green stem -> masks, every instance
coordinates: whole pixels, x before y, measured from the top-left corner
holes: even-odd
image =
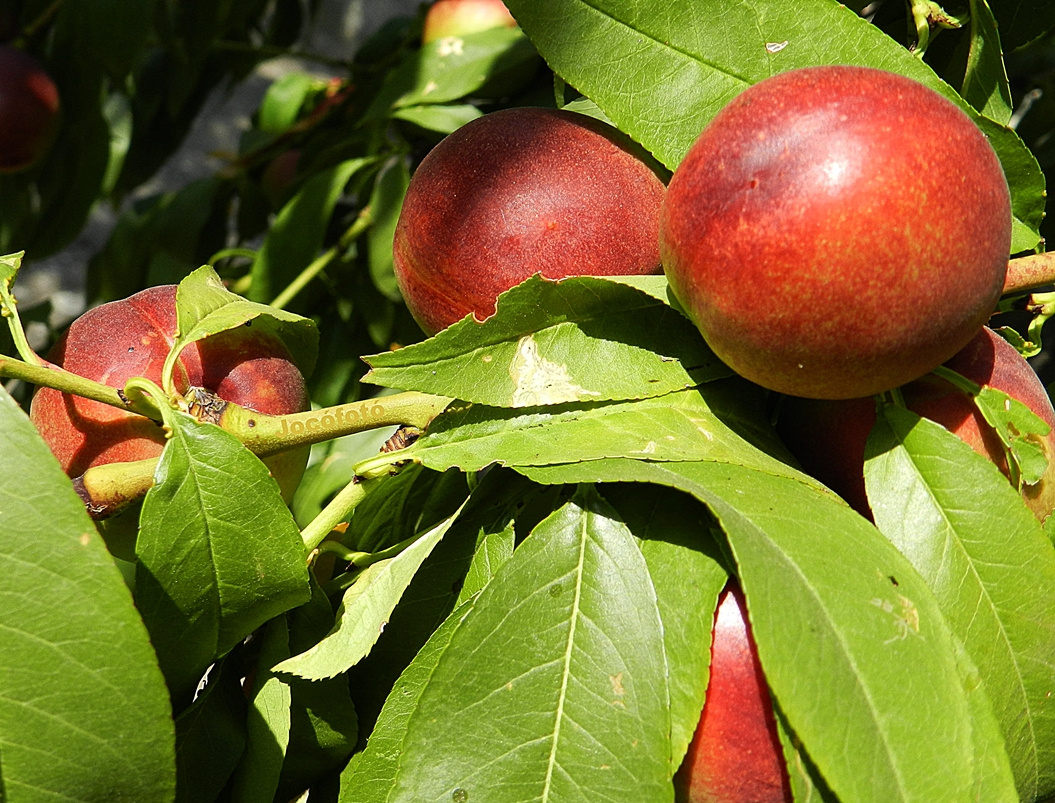
[[[980,386],[957,372],[943,365],[939,365],[932,372],[964,392],[973,397],[978,395],[981,390]]]
[[[38,386],[51,388],[67,394],[79,396],[103,403],[127,411],[137,413],[160,421],[160,416],[153,415],[154,407],[142,405],[125,397],[116,389],[67,371],[51,364],[33,365],[18,359],[0,355],[0,377],[18,379]]]
[[[302,531],[302,538],[310,560],[326,537],[351,514],[357,505],[364,500],[368,492],[367,484],[356,475]]]
[[[145,460],[104,464],[89,469],[82,475],[73,480],[74,488],[82,499],[92,519],[103,519],[114,515],[144,496],[154,483],[154,477],[159,457]]]
[[[360,236],[373,222],[369,207],[365,207],[341,237],[338,243],[313,260],[269,305],[275,308],[283,309],[314,279],[327,267],[332,263],[349,244]]]
[[[298,447],[322,442],[346,435],[387,426],[409,425],[418,429],[425,429],[432,420],[447,407],[452,399],[419,392],[410,391],[353,403],[299,413],[278,416],[264,415],[234,404],[226,404],[214,422],[235,436],[258,456],[264,457]],[[193,399],[191,413],[197,415]]]

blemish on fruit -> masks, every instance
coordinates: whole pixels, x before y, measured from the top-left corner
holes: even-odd
[[[565,365],[553,362],[540,355],[537,344],[531,335],[525,335],[518,343],[510,368],[510,374],[515,386],[511,401],[512,407],[524,407],[584,400],[601,395],[597,392],[589,391],[574,383]]]

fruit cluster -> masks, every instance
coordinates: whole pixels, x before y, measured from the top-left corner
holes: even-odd
[[[895,392],[909,409],[942,424],[1014,478],[1010,453],[961,387],[930,373],[943,364],[975,385],[997,388],[1030,407],[1052,430],[1038,445],[1047,458],[1055,447],[1055,411],[1034,372],[1014,348],[985,326],[1003,290],[1011,240],[1011,201],[1002,168],[984,135],[955,104],[907,78],[863,67],[822,67],[786,72],[744,91],[711,122],[669,178],[640,147],[605,121],[565,110],[512,108],[484,115],[448,136],[425,157],[411,179],[393,239],[394,271],[408,308],[426,334],[436,334],[469,316],[480,322],[495,314],[498,295],[531,277],[618,276],[665,273],[675,297],[716,355],[742,376],[782,397],[778,429],[803,468],[870,516],[863,480],[865,442],[875,420],[875,394]],[[747,602],[734,582],[720,600],[713,631],[711,674],[703,717],[675,783],[683,801],[780,801],[791,799],[771,701],[750,634]],[[176,329],[175,288],[166,285],[96,309],[78,319],[48,357],[55,366],[117,388],[136,375],[158,381]],[[280,342],[255,329],[239,327],[185,348],[177,365],[176,388],[203,387],[225,399],[268,415],[283,415],[309,409],[304,380]],[[157,457],[164,443],[163,431],[149,419],[45,388],[34,399],[31,417],[69,475],[78,476],[94,466]],[[306,451],[269,457],[269,465],[288,501],[303,471]],[[1055,485],[1048,476],[1020,486],[1026,502],[1042,522],[1055,507]],[[438,18],[425,41],[451,35]]]

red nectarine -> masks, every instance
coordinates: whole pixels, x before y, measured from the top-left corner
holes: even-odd
[[[875,421],[875,401],[871,398],[834,401],[812,400],[790,397],[785,400],[777,427],[785,442],[807,472],[841,495],[853,508],[867,517],[871,516],[864,485],[863,469],[866,440]],[[988,385],[1024,403],[1053,429],[1041,442],[1049,461],[1048,472],[1039,483],[1023,486],[1024,500],[1042,522],[1055,507],[1055,409],[1034,370],[1006,340],[985,327],[945,365],[980,386]],[[1007,475],[1008,467],[1002,443],[966,393],[936,375],[927,375],[901,388],[907,408],[938,423],[961,438],[976,451],[996,464]]]
[[[148,288],[126,299],[101,305],[78,317],[48,355],[50,361],[76,374],[121,389],[129,378],[141,376],[160,383],[162,367],[176,331],[175,285]],[[266,414],[281,415],[309,409],[304,380],[282,344],[259,328],[238,327],[194,343],[183,350],[175,370],[175,384],[182,393],[192,386],[208,389],[224,399]],[[141,460],[159,456],[165,443],[161,428],[151,420],[93,400],[66,395],[52,388],[39,388],[31,403],[31,418],[68,475],[78,477],[89,468],[110,463]],[[265,460],[288,500],[297,486],[307,458],[307,450],[303,449],[276,455]]]
[[[747,620],[745,600],[738,587],[730,584],[719,599],[712,635],[710,675],[703,712],[687,754],[675,777],[676,800],[680,803],[783,803],[792,799],[783,753],[778,734],[772,702]]]
[[[1001,293],[1009,255],[1012,222],[1009,193],[1001,165],[982,131],[954,103],[905,76],[869,68],[838,66],[793,70],[765,80],[739,94],[709,123],[675,171],[662,209],[661,252],[672,289],[716,354],[738,373],[769,389],[810,398],[852,398],[882,392],[922,376],[962,349],[989,317]]]
[[[410,311],[425,331],[433,334],[473,312],[480,321],[494,312],[497,295],[538,272],[549,280],[581,275],[621,275],[659,272],[658,214],[665,187],[660,178],[616,129],[583,114],[542,108],[511,108],[479,117],[448,136],[426,156],[412,176],[394,236],[394,270]]]
[[[22,170],[34,164],[50,146],[58,129],[60,100],[56,85],[48,74],[34,57],[24,51],[9,45],[1,45],[0,50],[0,173],[10,173]]]
[[[452,36],[460,36],[500,27],[514,27],[517,23],[501,0],[439,0],[429,8],[425,18],[422,36],[422,42],[426,44],[435,40]]]

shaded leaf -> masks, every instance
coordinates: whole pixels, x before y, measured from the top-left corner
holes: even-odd
[[[322,245],[335,207],[347,184],[355,173],[373,164],[375,159],[364,157],[349,160],[316,173],[309,178],[293,198],[281,210],[270,227],[254,262],[251,274],[252,280],[248,296],[253,301],[266,303],[271,301],[312,262]]]
[[[347,670],[367,655],[388,622],[393,610],[420,566],[443,537],[457,516],[456,512],[435,527],[419,536],[396,556],[378,561],[368,566],[345,593],[337,612],[336,622],[330,633],[311,648],[276,665],[273,671],[313,680],[331,678]]]
[[[970,43],[965,76],[960,94],[980,113],[1003,126],[1008,125],[1012,112],[1011,92],[1003,60],[997,23],[986,0],[970,0]]]

